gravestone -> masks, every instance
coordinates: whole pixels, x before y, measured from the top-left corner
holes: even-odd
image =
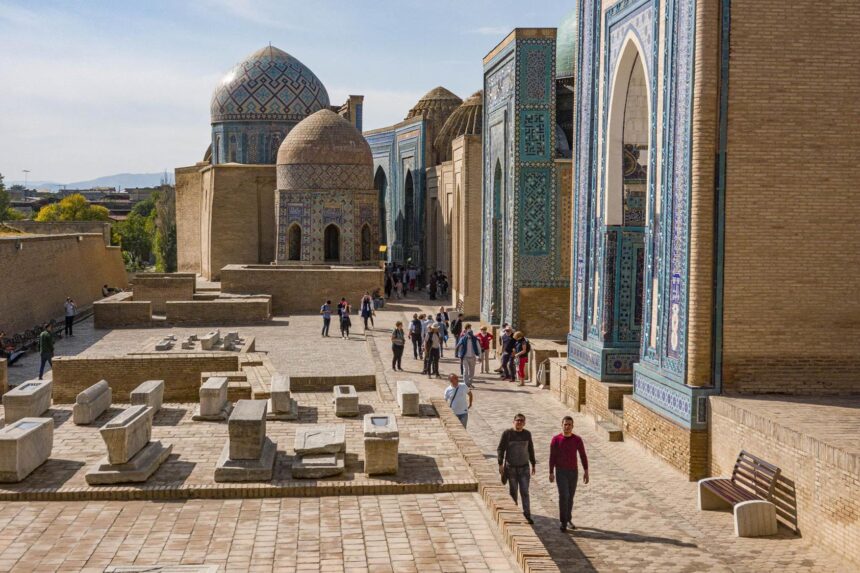
[[[164,380],[150,380],[144,382],[132,391],[130,395],[130,403],[133,405],[144,405],[152,408],[154,413],[158,412],[162,406],[164,390]]]
[[[413,381],[406,380],[402,380],[396,382],[397,401],[402,415],[415,416],[419,415],[419,406],[420,400],[419,393]]]
[[[396,474],[398,470],[399,432],[395,416],[391,414],[373,414],[365,414],[363,422],[365,457],[365,474],[370,475],[385,475]]]
[[[73,409],[73,422],[77,425],[87,425],[92,423],[99,416],[110,407],[112,400],[112,392],[106,380],[102,380],[97,383],[89,387],[78,394]]]
[[[51,407],[52,381],[30,380],[16,387],[2,396],[5,414],[5,420],[7,424],[28,417],[39,417]]]
[[[270,397],[268,405],[267,419],[272,420],[296,420],[298,417],[298,406],[296,400],[291,398],[290,381],[289,377],[279,373],[277,373],[272,376]]]
[[[52,418],[25,417],[10,424],[0,430],[0,483],[15,483],[23,480],[50,457],[53,443],[53,434],[54,422]]]
[[[157,342],[155,346],[155,351],[165,351],[170,350],[173,346],[173,341],[169,338],[165,338]]]
[[[100,432],[108,451],[107,457],[103,458],[95,468],[86,473],[85,478],[89,485],[98,485],[146,481],[168,457],[172,450],[172,445],[164,445],[159,441],[150,441],[154,409],[143,405],[134,405],[101,427]]]
[[[335,415],[341,417],[350,417],[359,415],[359,398],[354,386],[350,385],[336,385],[333,390],[334,396],[333,400],[335,407]]]
[[[291,469],[293,479],[315,479],[340,475],[345,470],[345,456],[346,444],[344,423],[334,425],[320,425],[298,428],[295,440],[295,455]]]
[[[216,376],[207,379],[201,386],[199,391],[200,401],[198,408],[198,413],[191,418],[196,421],[223,421],[228,419],[233,406],[227,400],[228,392],[228,377]]]
[[[272,479],[276,450],[274,442],[266,436],[266,424],[267,400],[239,400],[232,412],[228,421],[228,438],[215,469],[215,482],[226,482],[267,481]]]
[[[213,350],[216,345],[220,342],[220,330],[216,330],[208,333],[198,338],[200,339],[201,345],[202,350]]]

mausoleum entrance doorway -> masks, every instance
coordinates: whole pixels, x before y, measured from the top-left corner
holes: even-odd
[[[297,261],[301,260],[301,247],[302,233],[301,228],[296,222],[289,228],[288,237],[288,260],[293,261]]]
[[[379,217],[379,243],[383,245],[388,245],[387,230],[386,207],[387,183],[387,179],[383,169],[380,165],[377,169],[374,181],[374,185],[378,193]]]
[[[405,179],[404,194],[404,208],[405,206],[403,238],[404,254],[406,260],[412,259],[414,262],[413,247],[416,235],[415,230],[416,223],[415,216],[414,186],[412,172],[408,171]]]
[[[327,226],[324,231],[324,260],[327,262],[340,262],[340,229],[333,223]]]
[[[625,43],[618,61],[609,103],[604,204],[602,208],[605,225],[603,238],[604,264],[601,274],[604,278],[603,294],[602,336],[607,347],[628,348],[631,362],[638,362],[643,323],[645,240],[648,221],[648,193],[651,173],[648,173],[651,125],[648,83],[641,53],[635,41],[630,36]],[[632,369],[632,364],[618,365],[625,370]]]

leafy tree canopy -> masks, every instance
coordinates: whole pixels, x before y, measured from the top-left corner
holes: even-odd
[[[70,221],[109,221],[109,212],[107,208],[97,205],[91,205],[81,194],[74,194],[66,197],[58,202],[46,206],[41,209],[34,220],[43,222]]]

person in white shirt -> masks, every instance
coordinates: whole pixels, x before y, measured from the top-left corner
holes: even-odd
[[[73,326],[74,320],[77,310],[77,306],[71,297],[68,296],[64,304],[65,314],[65,322],[64,335],[73,336]]]
[[[451,374],[449,377],[450,386],[445,390],[444,397],[449,406],[465,428],[468,421],[468,410],[472,407],[473,399],[473,395],[471,389],[464,384],[459,382],[459,377],[455,374]]]

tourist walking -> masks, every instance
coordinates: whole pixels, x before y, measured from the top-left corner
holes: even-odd
[[[324,337],[328,337],[331,319],[331,301],[327,300],[320,308],[320,314],[322,315],[323,321],[322,333],[320,334]]]
[[[393,357],[392,368],[395,371],[399,370],[403,371],[401,362],[405,346],[405,334],[402,321],[397,321],[391,336]]]
[[[585,484],[589,484],[588,461],[583,440],[577,435],[573,433],[574,422],[572,416],[565,416],[562,420],[562,432],[552,438],[550,446],[549,471],[549,483],[556,482],[559,496],[559,518],[561,522],[560,531],[566,531],[568,527],[575,529],[572,519],[572,508],[578,480],[578,474],[577,453],[582,463],[584,473],[583,480]]]
[[[456,342],[457,342],[464,329],[463,317],[463,313],[458,313],[457,317],[450,324],[450,332],[454,337]]]
[[[52,360],[54,352],[54,347],[53,332],[52,334],[50,323],[46,323],[43,327],[43,329],[38,338],[39,344],[40,357],[41,361],[38,379],[42,380],[46,363],[52,365]]]
[[[444,357],[443,347],[447,347],[448,335],[448,329],[446,323],[438,319],[438,314],[437,317],[437,321],[434,325],[438,328],[441,342],[442,343],[439,348],[439,354],[440,358]]]
[[[432,324],[429,329],[425,344],[425,354],[428,358],[427,365],[427,372],[428,378],[434,375],[438,378],[440,377],[439,370],[439,362],[441,355],[442,339],[439,330],[438,324]]]
[[[530,476],[535,474],[536,464],[533,441],[530,432],[525,429],[526,417],[519,412],[513,419],[513,428],[503,431],[497,450],[500,475],[507,478],[510,494],[514,502],[518,504],[518,492],[522,501],[521,508],[528,523],[533,524],[530,511],[530,503],[529,488]]]
[[[64,335],[73,336],[73,326],[78,307],[71,297],[67,297],[64,305],[65,315],[65,322]]]
[[[409,331],[409,337],[412,343],[414,356],[414,360],[423,359],[423,349],[422,345],[423,335],[423,329],[421,321],[417,313],[416,312],[410,322]]]
[[[501,364],[501,376],[502,380],[514,381],[514,365],[513,356],[515,349],[516,341],[513,337],[513,332],[511,327],[507,326],[501,338],[502,349]]]
[[[339,311],[340,315],[340,326],[342,338],[349,339],[349,331],[351,326],[350,309],[349,304],[344,301],[343,306]]]
[[[342,315],[342,309],[349,304],[346,301],[345,297],[342,297],[340,301],[337,306],[337,313],[339,317],[339,319]]]
[[[482,326],[479,333],[476,335],[480,344],[481,348],[480,363],[481,361],[481,373],[489,373],[490,371],[489,363],[490,355],[490,344],[493,339],[493,335],[488,332],[487,326]]]
[[[366,291],[360,302],[360,312],[364,325],[364,330],[368,331],[368,319],[372,327],[376,327],[373,320],[373,301],[368,291]]]
[[[384,288],[386,299],[392,299],[392,293],[394,284],[392,276],[390,272],[386,272],[384,286]]]
[[[458,339],[455,350],[456,356],[461,359],[462,372],[464,383],[470,388],[473,386],[472,381],[474,377],[476,362],[477,358],[480,354],[480,344],[477,338],[473,333],[471,323],[464,324],[464,330],[462,336]]]
[[[521,331],[517,331],[514,335],[515,345],[513,358],[512,362],[516,363],[518,385],[524,387],[526,375],[526,367],[529,357],[530,347],[530,343]],[[514,370],[510,365],[508,370]]]
[[[449,375],[449,387],[445,389],[444,398],[455,415],[464,427],[467,428],[468,416],[468,410],[472,407],[473,399],[473,395],[470,388],[464,384],[459,382],[459,377],[455,374]]]
[[[423,357],[424,365],[422,374],[427,374],[429,369],[429,362],[430,358],[429,353],[426,349],[426,343],[430,332],[430,328],[434,323],[432,317],[429,316],[422,313],[419,317],[422,324],[422,333],[421,346],[423,353]]]

